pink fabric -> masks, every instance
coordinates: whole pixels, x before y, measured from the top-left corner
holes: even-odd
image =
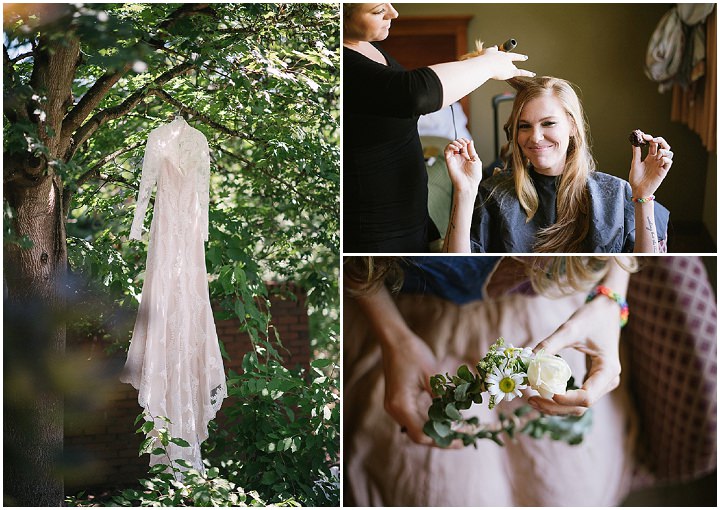
[[[400,432],[400,426],[385,413],[383,406],[384,382],[379,348],[364,319],[351,299],[344,301],[344,381],[343,385],[344,443],[344,496],[346,505],[381,506],[615,506],[628,494],[633,466],[634,421],[627,390],[623,385],[594,406],[594,426],[583,444],[574,447],[548,439],[536,440],[523,435],[503,448],[487,440],[479,442],[478,449],[444,450],[416,445]],[[501,334],[515,346],[533,346],[552,332],[584,301],[584,295],[554,300],[539,296],[514,295],[460,306],[429,296],[398,296],[398,305],[411,328],[430,345],[440,362],[440,370],[454,371],[461,363],[475,363]],[[497,412],[511,410],[522,403],[517,399],[490,412],[485,405],[474,407],[468,412],[486,422],[495,422]],[[581,381],[585,372],[585,355],[566,349],[562,354]]]

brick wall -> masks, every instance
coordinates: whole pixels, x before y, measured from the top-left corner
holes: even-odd
[[[129,486],[147,474],[148,455],[138,456],[138,451],[142,438],[135,430],[134,420],[142,410],[137,402],[137,391],[131,385],[120,383],[117,377],[124,363],[126,354],[106,355],[101,346],[91,340],[79,343],[77,357],[95,366],[88,372],[99,374],[87,387],[93,386],[93,393],[103,394],[103,398],[95,399],[95,405],[66,403],[65,430],[65,454],[67,467],[64,472],[67,495],[86,489],[111,488]],[[308,366],[310,361],[310,345],[307,314],[304,294],[293,286],[288,289],[298,296],[296,301],[277,295],[272,291],[283,291],[284,287],[270,285],[272,295],[270,299],[272,320],[271,328],[276,328],[285,349],[279,349],[287,367]],[[242,357],[252,348],[248,335],[239,331],[239,319],[216,321],[217,333],[232,361],[225,361],[225,368],[240,372]],[[270,338],[275,338],[271,330]]]

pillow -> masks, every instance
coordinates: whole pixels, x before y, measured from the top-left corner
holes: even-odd
[[[467,117],[464,112],[462,106],[458,102],[430,114],[420,116],[418,123],[418,131],[421,136],[434,136],[443,137],[453,141],[456,137],[455,132],[457,128],[457,137],[464,137],[472,140],[472,136],[467,128]]]

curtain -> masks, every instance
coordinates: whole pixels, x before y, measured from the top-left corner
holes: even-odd
[[[673,89],[671,120],[684,123],[700,136],[703,145],[709,152],[716,151],[717,71],[717,51],[716,47],[717,31],[717,8],[705,19],[706,33],[706,43],[705,76],[685,89],[676,84]]]

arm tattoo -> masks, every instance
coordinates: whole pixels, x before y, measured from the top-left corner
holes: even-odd
[[[449,240],[453,233],[456,228],[455,223],[455,217],[457,206],[456,202],[453,200],[453,205],[448,226],[445,236],[446,240]],[[449,241],[444,243],[445,247],[445,252],[449,252]]]
[[[646,226],[645,228],[649,233],[651,240],[653,249],[653,253],[659,253],[659,246],[656,231],[653,220],[653,216],[646,216]]]

